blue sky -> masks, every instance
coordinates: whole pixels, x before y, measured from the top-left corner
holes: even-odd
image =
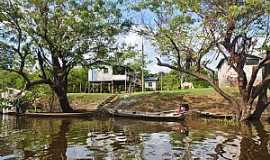
[[[157,63],[155,57],[159,57],[159,55],[157,53],[157,48],[155,48],[152,44],[152,42],[144,37],[141,36],[133,32],[129,32],[129,33],[125,35],[120,37],[119,40],[119,41],[124,42],[128,45],[130,46],[134,46],[136,50],[141,51],[142,41],[143,38],[144,46],[144,52],[146,56],[146,60],[150,60],[152,62],[146,66],[146,69],[150,71],[152,73],[157,73],[162,71],[163,72],[168,72],[170,71],[168,68],[159,66],[155,63]]]
[[[141,28],[145,25],[153,27],[155,27],[155,23],[154,21],[155,15],[151,12],[148,10],[144,10],[140,12],[138,12],[127,10],[129,11],[124,12],[124,18],[131,20],[132,20],[133,23],[137,25],[132,28],[135,30],[139,30],[139,28]],[[152,62],[146,66],[146,69],[150,71],[152,73],[164,72],[168,72],[171,70],[166,67],[164,67],[158,66],[155,57],[159,57],[157,47],[154,46],[151,40],[150,40],[145,37],[143,37],[144,45],[144,50],[146,57],[147,61],[148,60]],[[125,42],[127,45],[134,46],[136,50],[141,50],[142,42],[142,36],[141,36],[134,32],[130,32],[125,35],[124,36],[119,38],[121,42]]]

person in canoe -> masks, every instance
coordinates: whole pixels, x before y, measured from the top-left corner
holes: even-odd
[[[189,111],[189,105],[186,103],[180,103],[179,108],[178,106],[177,112],[178,114],[185,113]]]

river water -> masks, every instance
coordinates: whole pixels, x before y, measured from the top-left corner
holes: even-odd
[[[150,122],[122,119],[109,119],[105,120],[89,119],[53,119],[29,118],[0,115],[0,160],[5,159],[50,159],[54,160],[69,159],[120,160],[173,160],[208,159],[213,160],[218,159],[265,160],[270,159],[270,125],[268,122],[249,124],[240,124],[228,121],[223,121],[199,119],[189,119],[185,122],[181,123],[169,122]]]

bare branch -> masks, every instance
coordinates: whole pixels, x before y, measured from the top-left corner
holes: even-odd
[[[221,44],[217,43],[216,45],[221,54],[222,54],[227,62],[229,62],[229,59],[224,50],[222,49]],[[234,70],[235,71],[238,73],[238,71],[236,67],[232,64],[230,65]]]

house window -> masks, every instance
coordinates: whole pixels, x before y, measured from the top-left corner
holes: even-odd
[[[257,59],[247,59],[246,61],[246,65],[257,65],[259,62],[259,60]]]
[[[152,82],[148,82],[148,86],[151,87],[152,87]]]
[[[237,5],[244,5],[245,4],[245,0],[236,0],[235,3]]]
[[[121,66],[113,66],[113,75],[125,75],[125,68]]]
[[[108,68],[104,68],[103,71],[104,73],[108,73]]]

